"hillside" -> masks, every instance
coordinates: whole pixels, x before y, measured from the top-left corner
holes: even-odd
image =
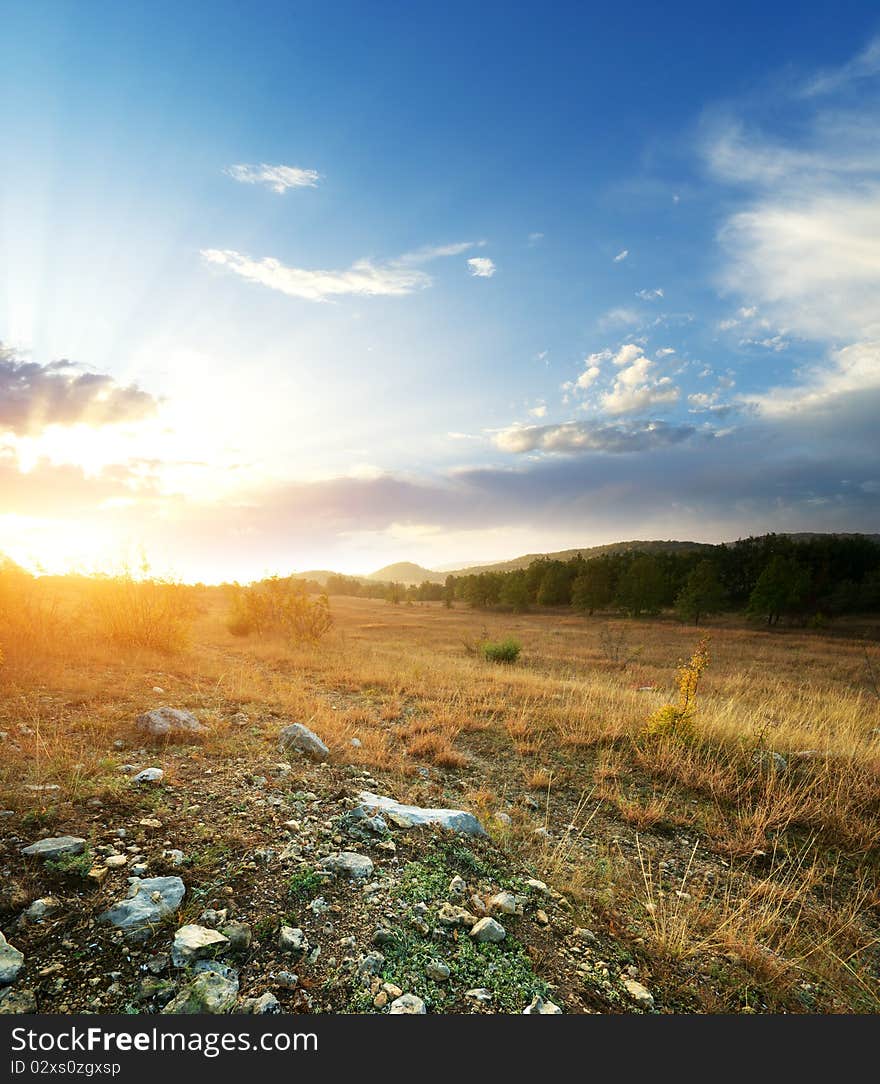
[[[470,566],[451,573],[457,576],[492,571],[504,572],[525,569],[533,562],[540,559],[568,560],[580,554],[587,559],[637,550],[650,553],[663,553],[697,551],[710,551],[715,548],[712,544],[687,541],[644,541],[634,540],[589,547],[583,547],[548,553],[531,553],[506,561],[485,565]]]
[[[398,562],[386,566],[362,578],[371,581],[391,583],[401,583],[407,586],[412,585],[418,585],[424,582],[444,583],[448,573],[443,573],[430,570],[411,562]]]

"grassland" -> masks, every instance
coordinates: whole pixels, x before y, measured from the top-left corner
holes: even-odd
[[[361,771],[386,793],[423,805],[451,805],[476,811],[491,833],[495,863],[539,876],[561,893],[573,924],[597,934],[605,962],[617,953],[652,991],[661,1012],[877,1012],[880,971],[880,704],[870,671],[879,646],[855,633],[755,628],[733,618],[706,627],[711,661],[700,682],[692,738],[646,736],[646,718],[675,696],[676,667],[694,651],[698,634],[670,619],[630,621],[557,612],[515,615],[355,599],[333,599],[333,629],[317,645],[300,646],[229,635],[220,590],[191,589],[194,622],[188,640],[171,654],[105,641],[77,583],[56,583],[40,589],[57,600],[55,632],[7,644],[0,676],[0,808],[7,810],[0,831],[20,839],[44,830],[86,833],[110,809],[140,815],[158,807],[169,838],[186,839],[212,895],[236,854],[243,862],[260,841],[252,816],[230,804],[229,779],[265,775],[277,759],[277,730],[291,721],[303,721],[329,744],[334,770]],[[131,790],[114,741],[136,749],[135,716],[158,702],[189,709],[210,727],[206,739],[184,751],[171,744],[152,750],[150,763],[163,767],[174,803]],[[591,996],[585,970],[544,943],[553,935],[533,928],[523,939],[537,973],[566,993],[572,1011],[617,1011],[612,998]],[[2,852],[6,887],[0,902],[0,924],[46,885],[20,864],[11,845]],[[516,664],[491,664],[473,649],[476,643],[510,636],[524,645]],[[304,775],[300,785],[317,788],[322,779]],[[60,996],[49,1011],[73,1011]]]

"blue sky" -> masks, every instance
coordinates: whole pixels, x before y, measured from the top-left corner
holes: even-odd
[[[120,4],[2,3],[0,89],[0,550],[48,568],[104,566],[142,547],[157,567],[208,580],[317,566],[363,572],[400,558],[438,567],[639,536],[724,540],[763,530],[880,530],[876,411],[880,403],[880,146],[880,21],[874,4],[743,4],[719,14],[706,4]]]

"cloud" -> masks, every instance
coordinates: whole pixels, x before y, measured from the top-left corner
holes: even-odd
[[[152,396],[133,385],[123,386],[107,375],[88,372],[65,359],[43,365],[20,360],[12,350],[0,344],[0,428],[18,435],[33,435],[50,425],[68,426],[78,424],[101,426],[141,419],[155,414],[158,403]]]
[[[475,277],[486,278],[491,278],[496,273],[496,266],[491,259],[484,257],[475,257],[467,260],[467,264],[471,275]]]
[[[263,163],[258,165],[242,164],[233,165],[222,170],[225,174],[240,183],[262,185],[281,195],[289,188],[316,187],[321,176],[314,170],[282,165],[271,165]]]
[[[566,454],[590,452],[626,453],[650,451],[655,448],[679,443],[693,437],[697,431],[693,425],[673,425],[660,421],[649,421],[644,423],[614,425],[583,422],[570,422],[557,425],[515,425],[497,433],[494,438],[495,445],[503,451],[518,454],[537,451]]]
[[[655,377],[656,363],[644,354],[641,346],[633,343],[623,345],[612,360],[618,370],[612,388],[600,397],[600,405],[605,412],[612,415],[644,412],[657,407],[676,403],[680,396],[680,390],[667,376]]]
[[[420,266],[439,258],[457,255],[474,246],[475,242],[461,242],[442,246],[427,246],[383,263],[376,263],[364,257],[343,270],[314,270],[286,266],[273,257],[255,259],[234,250],[205,249],[200,252],[203,260],[210,265],[221,267],[251,281],[293,297],[320,302],[347,295],[372,296],[406,296],[433,284],[430,276]]]
[[[645,301],[652,301],[660,299],[664,297],[664,290],[661,288],[657,288],[653,289],[643,289],[636,292],[636,296]]]
[[[545,403],[541,402],[529,410],[530,415],[537,418],[542,418],[546,416],[547,412],[547,407]]]
[[[528,243],[531,248],[539,244],[545,237],[544,233],[540,232],[533,232],[528,234]]]
[[[800,91],[803,97],[813,97],[839,91],[853,83],[880,74],[880,38],[874,38],[863,51],[846,63],[836,68],[828,69],[816,75],[807,81]]]
[[[601,316],[599,320],[600,327],[604,329],[608,329],[616,327],[633,326],[637,325],[641,322],[642,318],[639,312],[631,308],[623,307],[617,307],[610,310]]]
[[[626,248],[613,257],[613,262],[618,263],[624,261],[629,256],[629,252]]]

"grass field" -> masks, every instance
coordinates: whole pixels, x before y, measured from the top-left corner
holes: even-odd
[[[665,619],[634,621],[551,612],[516,615],[355,599],[332,599],[333,628],[319,643],[305,647],[229,635],[220,590],[186,589],[195,617],[186,645],[171,653],[107,642],[80,584],[58,581],[41,589],[59,600],[51,633],[21,631],[5,648],[0,709],[0,805],[6,812],[0,831],[18,839],[88,830],[109,808],[142,816],[149,801],[118,770],[127,753],[142,741],[132,729],[137,713],[162,703],[189,709],[211,728],[203,741],[185,750],[167,744],[150,752],[176,797],[162,817],[169,838],[200,839],[205,876],[260,842],[251,818],[217,821],[230,775],[266,774],[277,759],[276,734],[284,724],[301,720],[325,739],[340,770],[362,770],[397,799],[473,810],[489,829],[499,861],[539,876],[561,894],[576,926],[589,928],[628,961],[665,1012],[876,1012],[880,1006],[880,706],[871,666],[880,667],[878,643],[842,630],[764,630],[731,618],[696,630]],[[676,669],[706,635],[710,662],[698,685],[691,737],[645,734],[647,717],[676,696]],[[40,891],[54,888],[18,862],[11,843],[4,852],[3,924]],[[520,658],[511,665],[487,663],[474,645],[509,636],[523,644]],[[550,967],[555,988],[582,989],[585,972],[557,957]],[[574,1011],[615,1011],[599,1001],[573,999]],[[48,1011],[73,1011],[60,994]],[[532,953],[537,973],[548,951]]]

